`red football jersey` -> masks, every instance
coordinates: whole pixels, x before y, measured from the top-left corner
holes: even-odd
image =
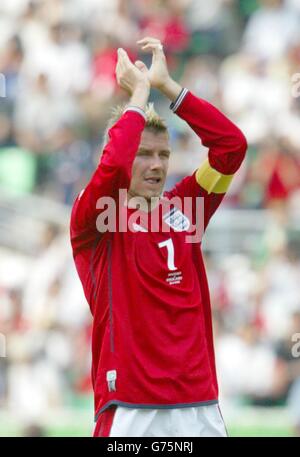
[[[75,201],[71,218],[71,241],[77,270],[94,319],[92,346],[92,378],[95,395],[95,418],[111,404],[142,408],[185,407],[215,403],[219,400],[216,375],[208,284],[201,252],[201,241],[188,243],[186,238],[190,227],[202,224],[205,229],[211,217],[223,199],[224,194],[207,193],[196,181],[195,173],[185,178],[169,192],[165,192],[156,209],[158,225],[155,231],[151,230],[150,220],[153,214],[149,213],[132,223],[127,231],[120,230],[120,218],[129,217],[136,211],[121,205],[120,212],[116,211],[117,230],[100,233],[97,229],[97,220],[103,211],[97,202],[100,197],[111,197],[118,203],[120,189],[129,189],[131,169],[145,124],[144,116],[129,108],[109,131],[109,141],[105,148],[99,165],[88,185]],[[245,139],[239,129],[212,105],[183,90],[175,103],[171,104],[171,108],[190,125],[209,149],[209,162],[212,167],[224,174],[232,174],[238,169],[245,155],[246,145]],[[188,215],[180,208],[174,205],[170,208],[168,201],[174,197],[180,202],[186,197],[190,197],[192,204]],[[203,210],[196,203],[197,197],[202,197]]]

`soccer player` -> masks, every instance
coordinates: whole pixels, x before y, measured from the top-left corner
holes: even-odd
[[[92,378],[95,397],[95,436],[158,436],[162,437],[205,436],[227,436],[218,404],[218,389],[215,364],[209,291],[201,250],[201,239],[196,242],[187,242],[187,234],[190,228],[199,225],[205,230],[211,217],[221,202],[235,173],[242,163],[247,147],[245,138],[241,131],[217,109],[178,84],[169,74],[162,45],[158,39],[148,37],[137,42],[143,51],[152,53],[152,63],[149,69],[140,61],[132,63],[124,50],[119,48],[116,70],[118,84],[130,94],[129,103],[112,123],[99,165],[87,186],[75,200],[71,217],[71,240],[76,267],[93,317],[92,358]],[[171,101],[170,107],[174,113],[187,122],[205,146],[209,148],[208,157],[191,176],[187,176],[170,191],[163,193],[170,152],[168,129],[148,101],[151,86],[156,88]],[[104,227],[114,209],[107,210],[112,201],[117,206],[115,223]],[[180,204],[186,197],[192,200],[191,210],[187,216]],[[158,219],[155,231],[149,223],[149,217],[155,213]],[[178,203],[168,207],[167,202],[176,197]],[[128,222],[125,230],[121,222],[125,214]],[[130,220],[139,207],[139,219]],[[146,201],[146,205],[136,204],[138,199]],[[127,199],[120,198],[122,188]],[[203,203],[202,207],[196,204],[198,198]]]

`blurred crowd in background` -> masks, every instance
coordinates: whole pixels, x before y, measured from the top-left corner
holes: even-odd
[[[290,221],[299,222],[300,213],[300,0],[12,0],[0,4],[0,187],[3,194],[18,197],[33,194],[63,204],[69,210],[76,195],[87,183],[100,158],[102,139],[112,107],[127,100],[128,96],[117,87],[115,72],[118,47],[124,47],[133,61],[139,58],[150,66],[151,55],[138,52],[136,41],[145,36],[154,36],[162,40],[172,76],[196,95],[210,101],[229,116],[246,135],[249,146],[246,160],[235,179],[222,208],[270,211],[274,215],[275,225],[266,229],[265,238],[253,253],[234,253],[225,256],[205,252],[212,298],[221,397],[237,403],[267,406],[288,405],[293,426],[300,432],[300,359],[292,355],[292,335],[300,332],[300,237],[290,239],[288,225]],[[0,408],[12,411],[24,420],[37,420],[42,411],[76,404],[91,395],[90,370],[90,346],[91,318],[72,262],[67,218],[62,225],[49,221],[39,233],[39,249],[26,256],[0,242],[0,332],[7,336],[7,358],[0,358]],[[207,152],[190,128],[169,110],[169,101],[153,90],[151,100],[169,125],[172,153],[167,188],[194,171]],[[0,226],[3,217],[0,206]]]

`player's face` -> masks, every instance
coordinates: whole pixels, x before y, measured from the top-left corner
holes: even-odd
[[[165,182],[168,168],[170,152],[168,132],[160,132],[156,133],[149,129],[145,129],[142,134],[138,151],[133,164],[131,181],[129,191],[129,196],[139,196],[148,199],[155,197],[159,197],[161,195]]]

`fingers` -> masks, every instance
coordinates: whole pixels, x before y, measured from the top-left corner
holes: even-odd
[[[148,70],[147,66],[142,62],[142,61],[139,60],[135,61],[134,65],[141,71],[143,72],[147,72]]]
[[[120,65],[120,66],[124,65],[125,59],[125,54],[126,54],[124,50],[122,48],[118,48],[117,52],[118,56],[118,62]]]
[[[136,42],[141,46],[141,47],[143,51],[150,51],[154,53],[156,55],[160,55],[164,54],[163,50],[163,46],[159,40],[155,38],[150,37],[146,37]]]
[[[152,37],[146,37],[142,38],[143,39],[137,41],[137,43],[142,44],[151,43],[149,42],[154,43],[160,43],[160,40],[156,38]]]
[[[133,64],[132,63],[128,56],[127,52],[122,48],[118,48],[117,53],[118,51],[118,63],[120,63],[121,68],[124,68],[129,66]]]
[[[145,51],[150,51],[157,55],[162,54],[164,54],[163,49],[163,47],[161,43],[150,43],[143,46],[142,45],[142,50]]]

